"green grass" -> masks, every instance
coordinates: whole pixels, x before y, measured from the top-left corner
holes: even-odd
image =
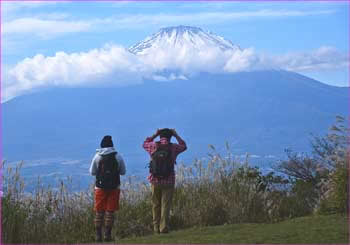
[[[174,231],[168,234],[154,235],[117,240],[117,242],[123,244],[139,244],[143,243],[154,244],[174,244],[178,243],[183,244],[219,244],[274,244],[349,244],[348,226],[346,217],[338,215],[329,215],[327,216],[313,216],[298,218],[274,224],[240,224],[216,226],[198,228],[194,228],[183,230]]]

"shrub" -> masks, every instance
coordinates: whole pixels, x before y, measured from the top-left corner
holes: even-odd
[[[342,117],[338,116],[336,119],[336,123],[331,127],[328,134],[324,137],[316,137],[313,143],[313,147],[315,152],[316,157],[323,165],[328,167],[328,179],[324,184],[324,193],[319,210],[320,213],[335,213],[333,212],[348,214],[349,210],[348,204],[349,202],[349,148],[349,134],[350,130],[347,126],[346,120]]]
[[[305,215],[315,211],[322,213],[348,213],[348,195],[349,151],[349,129],[345,125],[345,118],[338,116],[334,125],[329,130],[328,134],[323,137],[314,136],[311,143],[313,148],[313,155],[309,156],[305,154],[295,153],[287,149],[287,160],[280,162],[276,169],[286,175],[294,181],[291,198],[295,198],[295,205],[296,209],[293,215]]]
[[[335,170],[331,177],[332,188],[332,192],[329,199],[334,202],[334,207],[336,211],[343,214],[348,213],[349,209],[348,204],[349,206],[349,195],[348,197],[349,189],[348,191],[349,183],[348,168],[344,167],[338,166]]]

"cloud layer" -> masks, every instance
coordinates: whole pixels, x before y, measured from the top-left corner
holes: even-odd
[[[21,18],[5,23],[3,33],[6,34],[19,34],[24,35],[22,34],[36,35],[40,38],[45,38],[43,39],[52,38],[64,34],[70,33],[83,32],[89,31],[91,28],[91,24],[87,22],[81,21],[73,21],[57,20],[45,19],[45,20],[38,18]]]
[[[107,45],[100,49],[95,49],[88,52],[66,54],[65,52],[57,52],[53,57],[46,57],[40,54],[37,55],[32,58],[27,58],[20,62],[12,68],[7,69],[3,78],[3,88],[2,101],[7,100],[35,89],[45,88],[55,86],[61,87],[64,86],[72,87],[87,86],[122,86],[142,82],[142,74],[148,74],[145,70],[145,66],[141,64],[137,57],[129,52],[125,48],[115,45]]]
[[[278,10],[264,9],[262,10],[247,11],[207,12],[164,14],[166,13],[152,14],[120,14],[103,18],[83,19],[76,19],[62,13],[42,14],[31,15],[26,17],[16,16],[10,20],[5,19],[2,24],[4,33],[8,35],[33,35],[42,39],[54,38],[65,34],[87,32],[94,32],[103,30],[110,31],[121,29],[142,29],[145,22],[150,25],[165,26],[177,25],[179,23],[192,23],[192,25],[198,25],[219,23],[223,23],[229,21],[241,20],[262,19],[298,17],[326,15],[334,14],[335,10],[314,10],[310,11],[290,10]],[[20,9],[29,7],[33,8],[37,7],[39,8],[46,3],[34,2],[19,4],[13,4],[7,3],[4,11],[8,13],[15,12]],[[57,4],[57,2],[53,2],[49,4]]]
[[[202,51],[158,49],[146,56],[136,56],[120,45],[109,44],[102,48],[85,52],[68,54],[64,52],[58,52],[53,56],[44,56],[39,54],[31,58],[27,58],[18,63],[13,67],[5,69],[5,73],[2,80],[2,102],[34,90],[50,87],[113,86],[126,86],[132,84],[142,83],[143,78],[152,78],[159,81],[163,81],[179,79],[186,79],[190,76],[199,72],[222,73],[268,69],[283,69],[296,72],[309,71],[344,69],[349,65],[347,55],[343,54],[333,47],[322,47],[311,52],[293,53],[277,56],[259,55],[253,48],[222,51],[218,48],[213,48]],[[159,74],[164,70],[177,72],[166,76]]]
[[[330,46],[322,46],[316,50],[309,52],[290,53],[277,57],[273,59],[270,58],[270,62],[285,69],[297,72],[301,72],[320,71],[329,70],[329,71],[347,68],[349,64],[349,57],[344,53],[342,53],[335,48]]]

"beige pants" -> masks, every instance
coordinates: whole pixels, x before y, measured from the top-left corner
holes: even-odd
[[[168,226],[169,222],[170,209],[171,207],[172,199],[174,190],[174,186],[172,185],[159,185],[161,184],[153,185],[152,183],[152,205],[153,219],[154,231],[157,232],[168,232],[169,228]]]

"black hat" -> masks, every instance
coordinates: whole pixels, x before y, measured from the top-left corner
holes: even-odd
[[[161,139],[162,138],[164,138],[162,137],[169,139],[171,138],[173,134],[171,130],[168,128],[163,128],[165,129],[161,129],[159,133]]]
[[[107,135],[105,136],[104,136],[102,140],[100,146],[101,144],[101,148],[112,147],[113,147],[113,144],[112,137],[108,135]]]

